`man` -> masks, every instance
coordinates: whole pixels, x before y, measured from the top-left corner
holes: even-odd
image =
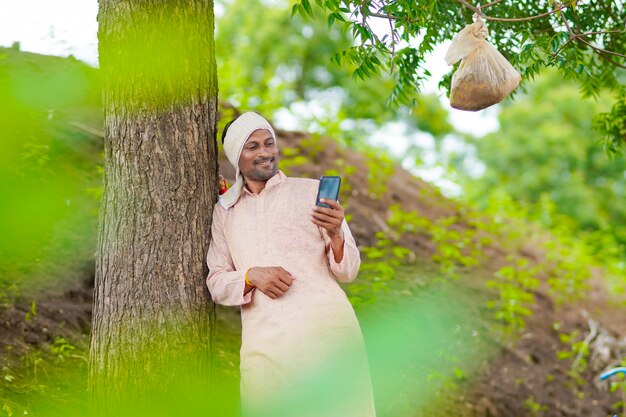
[[[310,179],[288,178],[278,169],[279,155],[274,131],[268,122],[256,113],[248,112],[243,114],[227,125],[223,139],[225,153],[236,170],[236,182],[221,197],[213,212],[212,238],[207,257],[209,271],[207,285],[214,301],[223,305],[241,306],[242,326],[241,371],[241,392],[245,415],[339,417],[375,417],[372,391],[364,345],[359,325],[353,310],[338,282],[350,282],[356,277],[360,263],[360,255],[344,216],[344,208],[336,201],[324,201],[330,208],[314,206],[319,181]]]

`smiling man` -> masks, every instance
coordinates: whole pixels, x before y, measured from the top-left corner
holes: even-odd
[[[221,305],[241,306],[242,328],[241,367],[241,396],[245,416],[369,417],[375,416],[373,396],[363,338],[354,312],[338,282],[350,282],[356,277],[360,263],[360,255],[344,216],[344,208],[336,201],[324,201],[330,208],[314,206],[319,180],[286,177],[278,168],[279,155],[274,131],[268,122],[257,113],[249,112],[243,114],[227,125],[223,137],[225,154],[236,169],[236,181],[215,206],[213,215],[212,238],[207,257],[209,269],[207,284],[213,300]]]

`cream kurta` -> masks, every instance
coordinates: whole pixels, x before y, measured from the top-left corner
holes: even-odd
[[[310,213],[315,201],[319,180],[287,178],[280,170],[257,196],[245,190],[235,205],[227,211],[217,203],[213,214],[212,239],[207,257],[210,272],[206,282],[215,303],[241,307],[242,325],[241,369],[241,397],[247,414],[287,415],[291,417],[310,416],[370,417],[375,415],[372,391],[365,349],[359,325],[352,307],[337,281],[350,282],[356,277],[360,263],[360,255],[348,226],[344,220],[342,227],[345,239],[343,260],[336,264],[325,230],[312,223]],[[281,266],[295,278],[291,287],[283,296],[273,300],[256,288],[243,296],[245,286],[244,275],[247,268]]]

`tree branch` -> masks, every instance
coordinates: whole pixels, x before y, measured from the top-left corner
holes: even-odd
[[[598,52],[615,56],[626,59],[626,55],[611,51],[600,48],[581,38],[577,38],[577,40],[587,45]]]
[[[567,40],[557,51],[552,54],[553,59],[554,58],[559,55],[560,52],[570,43],[576,39],[577,38],[573,38],[569,37],[571,38]]]
[[[625,33],[625,31],[621,31],[615,30],[617,31],[605,31],[587,32],[577,34],[577,36],[585,36],[603,34],[624,33]]]
[[[569,23],[565,17],[563,13],[561,13],[559,14],[562,21],[563,21],[568,32],[571,40],[575,40],[577,37],[577,36],[573,31],[570,26]]]
[[[392,40],[392,48],[390,72],[391,73],[393,74],[395,57],[395,48],[396,42],[394,28],[392,19],[389,19],[390,31],[391,36]]]
[[[602,54],[598,54],[599,57],[604,60],[616,66],[621,68],[626,69],[626,65],[621,64],[606,56]]]
[[[626,55],[611,51],[600,48],[592,44],[583,38],[585,36],[608,33],[623,33],[623,31],[611,31],[589,32],[579,34],[574,32],[571,28],[565,16],[561,13],[560,15],[561,19],[564,23],[571,38],[557,50],[553,55],[553,57],[557,56],[563,49],[568,44],[573,41],[579,41],[587,45],[599,53],[602,58],[615,65],[622,68],[626,68],[625,66],[611,59],[606,59],[608,58],[601,54],[607,54],[612,55],[623,58],[626,58]]]
[[[481,6],[481,9],[484,9],[496,4],[502,1],[503,0],[495,0],[491,2]]]
[[[368,16],[377,17],[385,19],[394,20],[400,20],[401,18],[392,15],[380,13],[369,13]]]
[[[479,9],[477,7],[470,4],[465,0],[456,0],[462,4],[466,7],[475,12],[480,14],[482,18],[486,20],[508,22],[514,22],[527,21],[542,18],[554,13],[556,13],[566,8],[568,5],[562,5],[557,9],[538,15],[521,18],[501,18],[493,17],[485,15],[481,12],[479,13]]]
[[[371,12],[366,16],[376,17],[384,19],[397,21],[398,20],[410,23],[418,23],[418,20],[413,19],[409,19],[388,14],[384,13],[376,12]]]

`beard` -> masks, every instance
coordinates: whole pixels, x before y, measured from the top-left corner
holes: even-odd
[[[254,161],[252,169],[248,172],[242,172],[242,175],[252,180],[257,181],[266,181],[273,177],[277,173],[278,167],[277,162],[277,158],[273,157],[268,159],[258,160]]]

